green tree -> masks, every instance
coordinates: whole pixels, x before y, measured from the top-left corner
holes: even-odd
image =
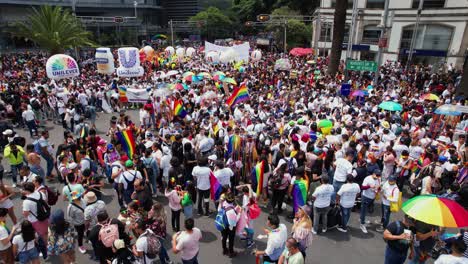
[[[11,32],[15,36],[31,40],[41,47],[48,50],[52,54],[62,53],[65,49],[87,46],[94,46],[94,43],[90,39],[92,34],[83,28],[79,20],[74,17],[68,10],[64,10],[58,6],[41,6],[39,9],[33,8],[33,13],[29,15],[27,21],[18,23],[15,27],[15,31]]]
[[[286,26],[287,34],[287,47],[306,46],[309,41],[310,43],[312,29],[311,31],[311,25],[307,25],[303,22],[299,20],[295,19],[289,19]],[[277,43],[284,43],[284,25],[278,24],[266,26],[267,31],[275,31],[275,38],[277,41]],[[300,15],[300,13],[286,6],[283,6],[272,11],[271,15],[284,16],[289,16]]]
[[[265,6],[264,2],[261,0],[234,0],[234,4],[232,8],[236,13],[240,21],[246,22],[247,21],[252,21],[256,20],[256,16],[263,13],[269,13],[269,11]]]
[[[198,13],[194,16],[189,19],[191,21],[198,22],[200,26],[202,34],[203,35],[209,38],[212,37],[225,37],[231,35],[232,26],[232,22],[230,18],[221,12],[221,10],[215,7],[210,7],[204,11]]]

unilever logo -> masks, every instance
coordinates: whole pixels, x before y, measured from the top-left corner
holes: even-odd
[[[75,61],[69,58],[66,58],[62,57],[60,58],[56,58],[54,62],[52,64],[52,75],[55,76],[64,76],[72,74],[77,74],[78,72],[78,67]]]
[[[119,58],[121,66],[125,68],[134,68],[137,62],[137,53],[135,49],[131,49],[133,50],[128,50],[126,53],[126,50],[119,50]]]

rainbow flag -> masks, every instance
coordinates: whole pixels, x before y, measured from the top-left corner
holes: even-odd
[[[86,128],[83,124],[83,127],[81,129],[80,136],[81,138],[85,138],[86,136]]]
[[[252,182],[252,186],[255,191],[257,195],[257,198],[260,194],[261,196],[263,186],[264,174],[264,168],[265,166],[264,161],[262,161],[256,165],[252,170],[251,178]]]
[[[294,212],[297,212],[297,209],[302,206],[305,205],[307,197],[308,188],[309,184],[308,183],[308,179],[306,178],[307,179],[296,180],[294,183],[292,192],[293,200],[293,208]]]
[[[235,151],[240,149],[242,139],[241,138],[239,135],[233,135],[229,138],[228,147],[228,155],[229,155]]]
[[[115,133],[118,139],[121,144],[123,149],[127,154],[130,159],[134,156],[132,155],[135,154],[136,146],[135,140],[133,134],[131,130],[122,130],[124,131],[119,131]]]
[[[226,102],[229,107],[231,108],[236,104],[237,104],[241,103],[250,99],[249,96],[248,90],[244,82],[243,84],[234,90],[230,97],[228,98]]]
[[[222,187],[218,180],[213,173],[214,172],[210,172],[210,187],[211,185],[210,191],[211,199],[215,201],[219,199],[221,195],[222,189]]]
[[[181,100],[176,100],[174,103],[174,115],[178,116],[182,118],[184,118],[187,114],[187,113],[184,108],[183,104]]]
[[[127,91],[126,87],[122,86],[120,86],[119,88],[118,86],[119,96],[119,100],[122,102],[128,102],[128,98],[126,96]]]
[[[220,128],[218,124],[217,123],[212,127],[213,129],[213,133],[215,137]]]

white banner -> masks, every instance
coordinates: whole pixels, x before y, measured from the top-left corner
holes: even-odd
[[[126,96],[128,100],[128,102],[137,102],[146,103],[146,101],[150,98],[149,94],[149,90],[145,89],[141,89],[127,88],[126,91]]]
[[[205,41],[205,48],[204,53],[205,51],[205,57],[210,51],[214,51],[223,52],[229,50],[227,49],[232,49],[235,51],[236,57],[235,61],[241,61],[248,62],[249,60],[249,55],[250,47],[249,42],[245,42],[242,44],[238,45],[234,45],[230,47],[226,46],[221,46]]]

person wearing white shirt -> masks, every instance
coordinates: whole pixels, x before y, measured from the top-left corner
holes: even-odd
[[[22,117],[24,120],[29,130],[31,138],[32,138],[38,133],[35,114],[33,110],[32,109],[31,105],[27,105],[27,110],[22,113]]]
[[[340,158],[335,161],[335,171],[333,179],[333,186],[335,194],[332,198],[334,200],[336,194],[341,187],[342,185],[346,183],[347,177],[348,174],[352,174],[357,177],[357,172],[353,170],[353,166],[351,162],[354,158],[354,152],[352,151],[347,151],[344,158]]]
[[[229,189],[231,186],[231,177],[235,175],[234,174],[230,167],[225,168],[224,166],[224,162],[222,161],[216,161],[215,164],[216,164],[215,168],[214,175],[218,180],[222,187],[223,186],[229,186]]]
[[[198,214],[201,215],[203,211],[202,208],[203,203],[205,207],[205,215],[209,215],[209,210],[210,188],[211,188],[210,181],[210,176],[212,172],[208,165],[208,161],[207,157],[200,157],[198,163],[199,165],[194,167],[192,171],[192,175],[197,183],[198,197]]]
[[[284,224],[280,224],[280,220],[279,220],[278,216],[273,214],[268,216],[267,225],[271,231],[268,233],[267,248],[263,251],[258,250],[254,251],[257,257],[263,256],[263,260],[271,263],[275,263],[279,259],[281,255],[284,250],[288,234],[287,232],[287,228]]]
[[[381,171],[377,169],[378,170],[374,170],[373,174],[366,177],[363,182],[361,186],[362,191],[361,196],[360,222],[360,227],[363,233],[367,233],[367,229],[365,224],[371,223],[365,220],[366,215],[369,205],[373,203],[375,199],[377,193],[379,192],[381,183],[380,178],[381,180]]]
[[[120,184],[122,185],[123,193],[123,197],[124,201],[128,204],[132,201],[131,196],[134,191],[134,181],[137,179],[143,179],[141,173],[137,170],[134,169],[134,165],[132,161],[128,159],[125,163],[126,171],[122,172],[119,183]]]
[[[381,226],[377,227],[376,231],[381,232],[383,232],[386,228],[389,222],[390,218],[391,211],[390,210],[390,203],[393,202],[398,202],[400,192],[396,184],[396,176],[392,176],[388,178],[388,180],[383,185],[381,191],[382,209]]]
[[[358,184],[354,182],[354,177],[352,174],[348,174],[346,183],[343,185],[341,187],[337,193],[336,200],[336,204],[339,204],[342,214],[342,221],[341,225],[337,229],[342,232],[347,232],[347,228],[350,216],[351,210],[354,206],[357,196],[360,192],[360,188]]]
[[[324,234],[327,230],[327,215],[330,209],[331,200],[333,193],[334,195],[334,190],[333,186],[329,184],[329,177],[325,175],[321,177],[321,185],[317,187],[312,195],[312,199],[314,202],[313,208],[315,220],[313,224],[313,231],[312,229],[313,234],[317,234],[317,232],[319,225],[320,219],[322,219],[323,226],[322,227],[322,231]]]
[[[139,261],[138,263],[153,263],[153,261],[155,261],[157,255],[151,259],[148,252],[148,237],[154,235],[153,231],[150,228],[146,229],[146,225],[145,224],[142,220],[138,220],[134,225],[133,231],[134,231],[137,236],[138,234],[138,238],[132,249],[133,254],[137,257]]]
[[[171,158],[172,160],[172,155],[171,155],[169,147],[165,146],[163,146],[162,149],[162,156],[160,160],[160,169],[162,170],[162,174],[165,184],[167,185],[169,178],[169,170],[171,166],[170,163]]]

